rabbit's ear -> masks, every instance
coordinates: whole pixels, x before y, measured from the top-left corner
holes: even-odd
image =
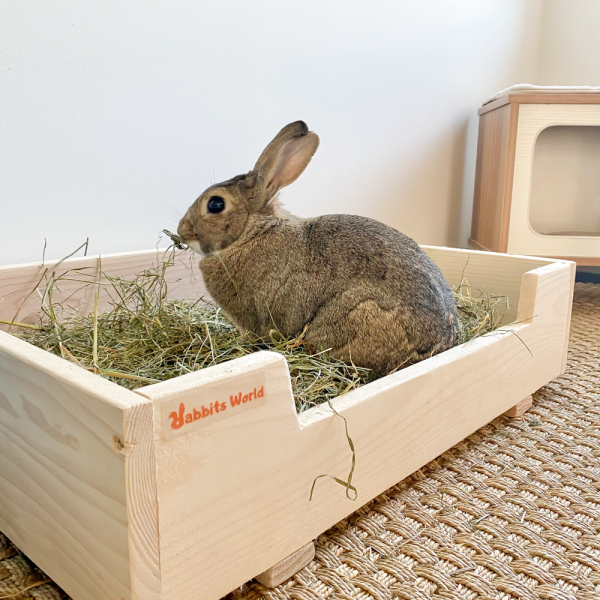
[[[282,129],[262,153],[255,166],[254,171],[262,182],[267,199],[271,199],[280,189],[294,182],[306,168],[319,145],[319,137],[314,133],[309,131],[307,126],[302,120],[288,125]]]

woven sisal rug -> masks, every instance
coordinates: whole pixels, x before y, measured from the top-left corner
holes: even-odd
[[[410,600],[538,600],[600,600],[600,285],[577,284],[567,373],[539,391],[534,397],[534,405],[524,417],[513,420],[500,417],[318,538],[316,559],[287,583],[272,591],[252,582],[229,595],[226,600],[388,600],[394,598]],[[48,599],[60,600],[66,597],[27,561],[25,557],[0,536],[0,597]],[[27,586],[29,590],[17,597],[13,594]]]

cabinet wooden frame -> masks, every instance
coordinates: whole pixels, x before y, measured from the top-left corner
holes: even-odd
[[[479,111],[479,127],[472,227],[469,245],[478,250],[561,258],[574,261],[579,265],[600,265],[600,231],[595,235],[577,233],[549,235],[535,230],[530,221],[530,208],[534,167],[536,163],[536,144],[541,133],[552,127],[597,127],[600,137],[600,93],[511,93],[485,105]]]

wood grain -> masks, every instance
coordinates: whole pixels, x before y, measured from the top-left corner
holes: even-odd
[[[76,600],[216,600],[257,574],[263,573],[313,540],[319,534],[498,415],[503,413],[563,371],[573,288],[574,264],[545,259],[423,246],[452,285],[466,277],[470,283],[509,297],[508,326],[335,399],[334,409],[345,418],[358,454],[354,482],[359,494],[356,503],[346,498],[344,488],[327,478],[317,480],[312,501],[308,497],[315,478],[326,473],[345,479],[351,459],[342,419],[324,405],[296,415],[287,362],[278,354],[263,352],[130,392],[0,331],[0,527]],[[264,403],[170,439],[164,437],[163,404],[210,401],[211,393],[234,381],[265,381]],[[17,304],[40,266],[0,270],[0,289]],[[151,252],[103,259],[103,264],[129,277],[156,260]],[[199,293],[202,287],[182,261],[178,268],[182,276],[171,292],[179,296]],[[84,268],[94,268],[96,258],[85,258]]]
[[[527,295],[523,296],[523,286],[527,279],[527,272],[556,263],[549,259],[518,256],[509,256],[502,254],[490,252],[482,252],[460,249],[450,249],[432,246],[422,246],[423,249],[438,266],[446,279],[452,285],[458,285],[463,278],[468,279],[469,284],[493,294],[507,296],[509,303],[508,309],[503,320],[503,324],[508,324],[516,320],[521,320],[518,314],[519,306],[523,304]]]
[[[484,106],[478,111],[480,122],[472,228],[469,244],[474,247],[500,252],[569,258],[581,265],[596,265],[600,254],[600,215],[596,209],[598,184],[597,168],[598,140],[596,129],[600,127],[600,93],[509,93]]]
[[[81,281],[96,281],[100,264],[104,273],[110,276],[126,278],[133,278],[142,271],[161,264],[166,259],[164,250],[151,250],[149,251],[68,259],[60,264],[57,272],[55,268],[57,261],[22,265],[0,267],[0,320],[13,321],[18,310],[18,321],[26,323],[35,323],[39,321],[41,296],[37,293],[32,294],[23,305],[22,302],[26,295],[34,289],[46,268],[49,275],[56,271],[56,277],[67,275],[54,289],[53,302],[60,314],[60,305],[64,303],[68,310],[74,309],[82,313],[92,311],[96,286],[82,287]],[[175,264],[169,268],[168,275],[169,286],[168,291],[170,298],[186,298],[195,299],[206,293],[204,285],[197,265],[199,258],[190,253],[176,252],[175,257]],[[99,302],[100,311],[108,308],[111,301],[110,286],[105,286],[100,289]],[[8,326],[0,324],[0,330],[7,330]]]
[[[516,104],[600,104],[600,93],[582,93],[546,92],[538,93],[532,92],[530,93],[510,93],[482,106],[478,111],[479,116],[503,106],[509,103]]]
[[[155,416],[155,439],[163,600],[216,600],[254,576],[270,568],[365,503],[511,407],[561,373],[572,298],[572,264],[471,252],[473,278],[481,277],[487,260],[486,280],[491,289],[509,287],[520,323],[456,348],[335,399],[334,407],[346,420],[356,448],[357,462],[353,483],[359,492],[356,503],[346,499],[344,488],[326,478],[317,481],[312,502],[308,496],[315,477],[328,473],[343,479],[347,476],[351,460],[342,420],[324,405],[297,416],[294,407],[287,364],[282,357],[267,351],[142,389],[158,408],[164,402],[205,397],[204,390],[238,375],[262,372],[268,384],[265,403],[243,413],[169,440],[162,439],[161,420]],[[452,283],[458,282],[468,253],[444,249],[428,249]],[[539,267],[524,273],[532,265]]]
[[[558,256],[549,256],[541,258],[546,258],[550,260],[559,260],[572,262],[579,266],[600,266],[600,258],[596,259],[594,258],[580,257]],[[469,246],[475,250],[487,252],[489,249],[484,247],[480,244],[471,238],[469,238],[468,242]]]
[[[533,402],[533,397],[530,395],[508,410],[504,414],[509,417],[514,418],[522,416],[532,406]]]
[[[600,258],[584,257],[557,257],[551,256],[547,258],[559,260],[563,260],[575,262],[577,266],[600,266]]]
[[[514,152],[518,119],[518,105],[505,104],[496,110],[487,113],[480,117],[474,197],[471,239],[480,246],[498,252],[505,252],[507,247],[510,210],[510,202],[512,190],[512,176],[514,165]]]
[[[485,114],[492,111],[504,106],[509,103],[509,95],[507,94],[500,97],[493,101],[486,104],[479,108],[477,113],[480,117]]]
[[[132,600],[159,600],[161,595],[159,541],[158,536],[158,503],[156,483],[156,468],[153,433],[153,405],[143,396],[144,400],[137,405],[123,411],[123,437],[121,453],[125,456],[125,477],[131,587]]]
[[[568,104],[572,105],[583,104],[600,104],[600,93],[571,93],[557,92],[549,93],[545,92],[539,93],[531,92],[533,93],[513,93],[509,94],[509,102],[521,104]]]
[[[80,600],[114,600],[131,598],[129,564],[124,457],[114,450],[114,439],[123,439],[123,411],[141,402],[139,396],[99,378],[71,364],[0,331],[0,529],[71,596]]]
[[[315,556],[315,546],[313,542],[310,543],[275,565],[266,571],[256,576],[256,580],[263,585],[267,587],[274,588],[283,583],[309,564]]]
[[[548,104],[540,105],[523,103],[520,107],[519,125],[517,135],[509,234],[508,251],[512,253],[546,256],[561,256],[578,257],[577,262],[583,264],[580,259],[598,259],[600,255],[600,236],[573,236],[543,235],[534,231],[530,224],[530,208],[533,201],[532,193],[536,192],[534,177],[536,166],[536,146],[544,130],[558,125],[570,127],[600,127],[600,104]],[[564,158],[559,169],[566,169],[567,173],[558,176],[578,176],[577,160]],[[542,188],[543,196],[540,202],[545,203],[548,190]],[[548,211],[557,202],[549,198]],[[570,198],[566,197],[558,200],[563,203],[570,203]],[[537,164],[543,169],[545,163],[542,155],[542,162]],[[569,228],[569,223],[565,223],[565,230]],[[552,154],[561,149],[553,149]],[[588,201],[594,201],[593,197]]]

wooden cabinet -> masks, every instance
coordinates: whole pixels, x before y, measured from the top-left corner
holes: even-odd
[[[480,118],[472,228],[469,244],[475,249],[514,254],[567,258],[581,265],[600,265],[600,91],[584,93],[541,91],[525,91],[506,94],[482,107],[478,113]]]

